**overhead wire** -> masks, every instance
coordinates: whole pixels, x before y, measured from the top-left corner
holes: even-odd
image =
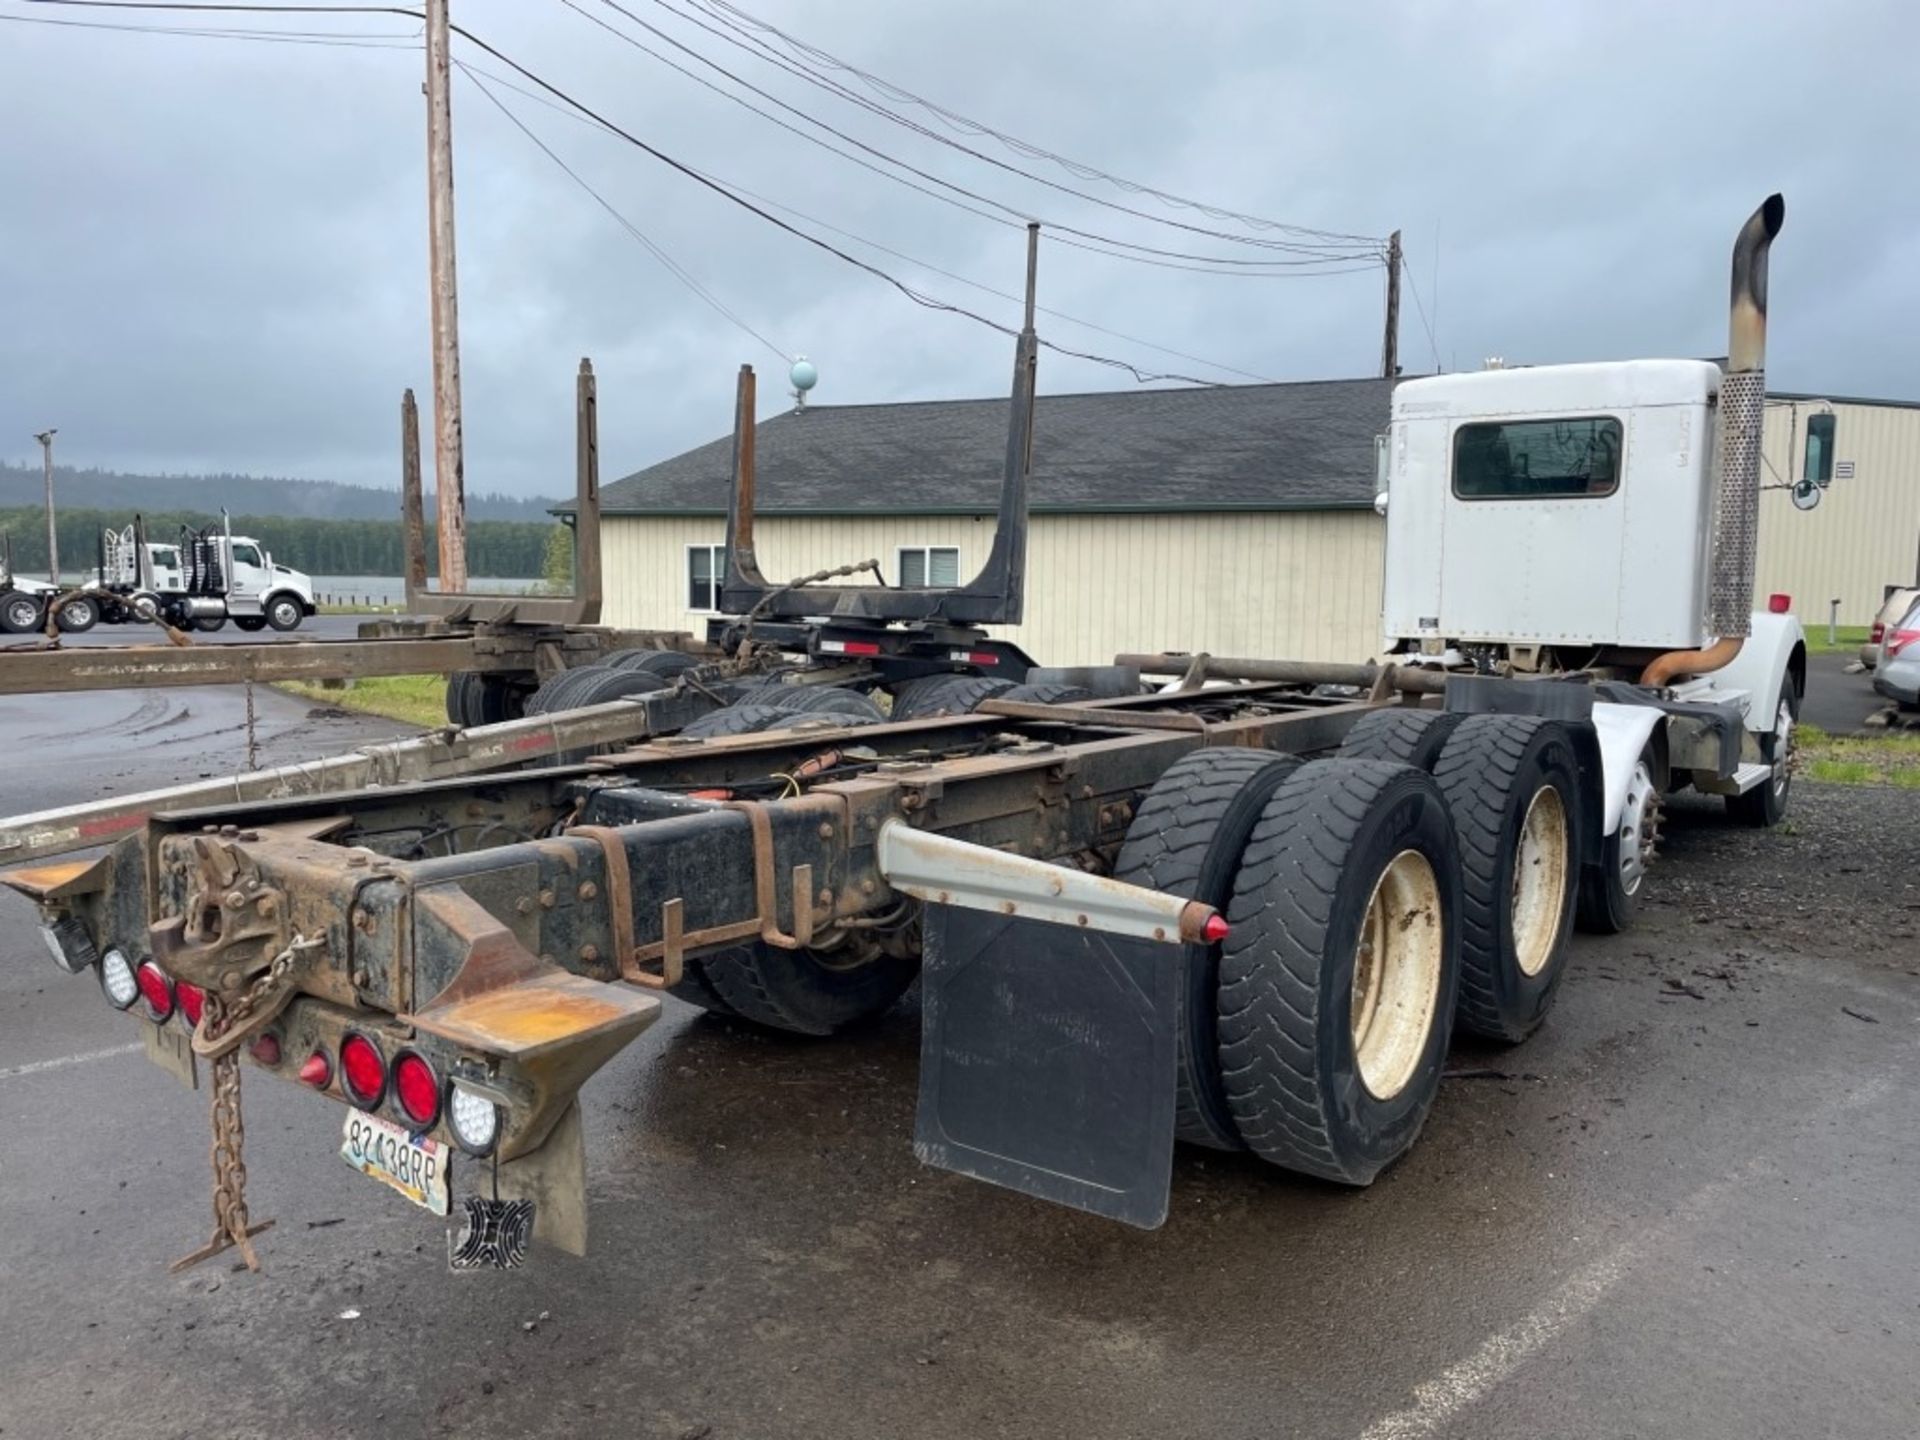
[[[472,68],[456,58],[452,63],[517,129],[583,190],[664,268],[688,290],[728,321],[784,361],[792,361],[793,354],[767,338],[716,297],[657,243],[642,231],[550,147],[499,99]]]
[[[1001,212],[996,222],[1022,229],[1029,219],[1040,218],[1044,232],[1053,242],[1099,249],[1120,259],[1216,274],[1270,278],[1340,274],[1370,270],[1382,262],[1379,255],[1258,260],[1200,254],[1148,245],[1038,217],[900,159],[812,115],[740,77],[698,51],[665,34],[611,0],[601,2],[704,65],[780,109],[873,157],[935,186]],[[844,151],[775,117],[743,97],[697,75],[639,39],[582,7],[576,0],[558,0],[562,5],[634,48],[719,95],[830,152],[849,158]],[[859,161],[885,178],[899,180],[892,172]]]
[[[856,243],[904,261],[919,268],[1015,304],[1022,303],[1022,297],[994,287],[852,231],[708,171],[699,172],[753,200]],[[1064,322],[1160,353],[1202,365],[1258,383],[1281,383],[1273,378],[1116,330],[1054,308],[1036,304],[1037,311]],[[473,64],[455,62],[476,82],[480,77],[590,128],[605,131],[606,127],[547,97]]]
[[[1434,374],[1440,374],[1442,369],[1436,336],[1418,289],[1414,274],[1403,249],[1401,267],[1424,330],[1428,339],[1434,362]]]
[[[1378,246],[1380,238],[1305,227],[1201,202],[1122,177],[1098,167],[1081,163],[940,105],[843,60],[756,17],[727,0],[689,0],[736,30],[751,29],[776,36],[796,54],[811,58],[816,64],[850,74],[896,103],[916,105],[964,133],[993,138],[1010,149],[1036,159],[1048,160],[1082,179],[1103,181],[1123,190],[1152,197],[1177,208],[1187,208],[1224,220],[1233,220],[1257,228],[1276,230],[1333,240],[1364,241]]]
[[[203,27],[148,25],[72,19],[49,16],[0,14],[0,21],[69,29],[304,45],[341,48],[396,49],[419,49],[421,42],[419,37],[384,32],[287,31],[236,27]]]
[[[740,38],[740,27],[727,16],[744,13],[725,5],[717,19],[736,33],[728,34],[663,0],[652,2],[673,16],[830,94],[976,160],[1064,194],[1144,220],[1232,243],[1330,258],[1359,251],[1377,253],[1383,242],[1377,237],[1342,235],[1269,221],[1268,228],[1304,238],[1289,241],[1237,234],[1173,219],[1110,200],[1042,176],[964,144],[861,95],[801,64],[794,64],[758,40],[749,43]],[[653,29],[616,0],[600,1],[665,39],[665,34]],[[842,62],[834,62],[839,68],[852,70]],[[698,16],[712,13],[700,8]],[[1145,187],[1132,186],[1139,193]]]

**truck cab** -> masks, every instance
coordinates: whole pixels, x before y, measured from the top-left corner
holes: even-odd
[[[242,628],[258,628],[261,623],[283,631],[294,629],[315,610],[312,582],[307,574],[275,563],[271,555],[256,538],[235,535],[228,541],[229,587],[226,596],[227,611]]]

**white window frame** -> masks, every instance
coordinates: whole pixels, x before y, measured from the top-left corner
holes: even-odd
[[[727,548],[725,542],[710,544],[686,544],[683,571],[683,593],[688,599],[687,611],[692,614],[717,615],[721,588],[724,582]],[[711,606],[704,609],[692,604],[693,585],[692,554],[702,551],[709,552]]]
[[[905,577],[905,557],[910,554],[921,555],[923,574],[928,579],[925,585],[916,588],[952,588],[933,584],[932,580],[933,568],[932,555],[937,552],[949,552],[954,558],[954,586],[961,584],[960,573],[960,551],[958,546],[948,545],[915,545],[898,547],[896,551],[896,573],[900,588],[907,588]]]

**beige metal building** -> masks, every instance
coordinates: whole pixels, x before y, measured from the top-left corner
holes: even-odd
[[[1041,397],[1037,410],[1025,624],[1001,630],[1044,664],[1094,663],[1135,647],[1351,660],[1377,651],[1385,523],[1373,512],[1373,437],[1387,426],[1390,383],[1354,381]],[[816,406],[761,422],[756,434],[761,569],[775,580],[874,558],[888,584],[951,584],[974,573],[990,548],[1007,416],[1004,399],[872,406]],[[1784,488],[1763,495],[1757,591],[1787,591],[1807,626],[1826,623],[1829,599],[1839,598],[1841,625],[1866,625],[1887,583],[1910,581],[1920,560],[1920,405],[1782,395],[1769,402],[1766,483],[1828,477],[1817,508],[1801,511]],[[603,548],[609,624],[705,631],[723,558],[731,442],[725,437],[605,487]]]

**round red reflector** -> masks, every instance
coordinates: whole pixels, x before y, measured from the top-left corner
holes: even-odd
[[[1792,603],[1790,594],[1776,592],[1769,595],[1768,602],[1768,608],[1771,613],[1778,614],[1785,614],[1790,612]]]
[[[152,960],[141,962],[136,971],[136,982],[145,1001],[149,1016],[156,1021],[163,1022],[171,1016],[175,1008],[175,996],[172,982]]]
[[[180,1010],[189,1028],[197,1029],[204,1009],[205,991],[199,986],[184,981],[176,983],[175,990]]]
[[[332,1074],[332,1063],[323,1051],[316,1050],[302,1064],[299,1075],[301,1081],[317,1089],[323,1089],[330,1083]]]
[[[371,1109],[378,1105],[384,1095],[387,1079],[385,1062],[374,1044],[363,1035],[350,1032],[340,1044],[340,1058],[343,1086],[349,1098],[362,1108]]]
[[[393,1068],[393,1086],[398,1106],[408,1120],[421,1129],[431,1128],[438,1120],[441,1102],[441,1091],[439,1081],[430,1064],[420,1055],[411,1051],[403,1051],[396,1058]]]
[[[281,1059],[281,1048],[278,1036],[271,1032],[263,1032],[250,1043],[249,1052],[258,1063],[267,1067],[277,1067]]]
[[[1229,925],[1225,918],[1216,913],[1206,921],[1203,927],[1203,938],[1209,943],[1220,943],[1229,935]]]

